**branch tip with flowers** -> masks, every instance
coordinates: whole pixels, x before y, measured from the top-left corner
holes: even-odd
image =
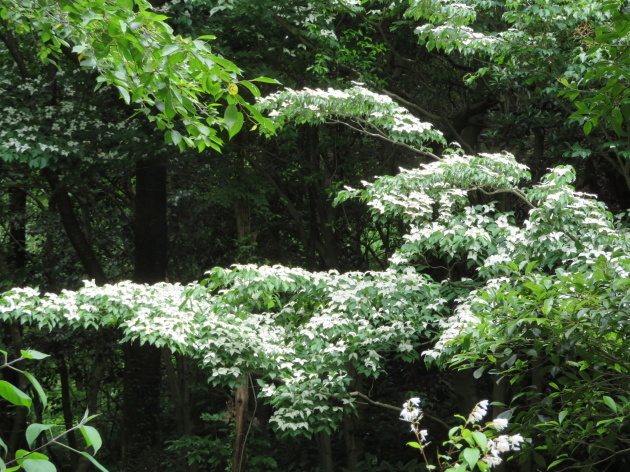
[[[420,450],[428,470],[440,470],[446,472],[460,472],[477,470],[484,472],[502,463],[503,459],[500,454],[511,451],[520,451],[522,445],[525,441],[521,434],[511,435],[498,435],[498,433],[508,427],[508,418],[497,418],[483,426],[477,424],[487,415],[488,400],[483,400],[475,406],[463,425],[452,427],[449,432],[449,439],[442,444],[447,448],[446,453],[440,453],[438,448],[437,465],[431,464],[424,449],[431,443],[427,441],[428,431],[420,428],[420,423],[424,416],[420,398],[414,397],[403,404],[403,408],[400,414],[400,420],[411,423],[411,431],[416,437],[416,441],[410,442],[406,445]],[[456,417],[465,420],[462,416],[456,415]]]

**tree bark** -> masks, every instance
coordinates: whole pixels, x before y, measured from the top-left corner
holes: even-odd
[[[235,434],[233,446],[232,461],[232,472],[244,472],[246,469],[246,463],[247,459],[246,452],[246,442],[249,422],[248,417],[249,391],[248,376],[245,376],[242,383],[236,391],[235,400]]]
[[[20,188],[12,185],[9,189],[9,212],[11,216],[9,223],[9,229],[10,247],[7,259],[7,263],[13,279],[22,279],[24,274],[19,273],[26,268],[26,193]]]
[[[331,439],[329,434],[325,432],[321,432],[316,435],[319,454],[320,464],[320,470],[324,472],[333,472],[334,468],[333,463],[332,452]]]
[[[127,472],[157,472],[161,470],[160,463],[161,444],[159,430],[160,397],[161,385],[161,355],[159,349],[150,345],[142,345],[137,341],[124,347],[123,396],[123,469]],[[166,169],[164,159],[157,157],[138,162],[136,168],[135,228],[134,237],[135,260],[133,282],[151,284],[164,281],[166,277],[167,251],[166,188]]]
[[[72,201],[65,186],[61,184],[57,175],[50,169],[46,168],[42,171],[50,186],[53,193],[53,197],[57,206],[63,227],[85,270],[90,278],[94,280],[97,285],[102,285],[106,283],[106,277],[101,265],[97,258],[93,248],[89,243],[80,225],[74,209]]]

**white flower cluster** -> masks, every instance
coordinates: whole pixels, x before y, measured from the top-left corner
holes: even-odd
[[[511,451],[519,451],[525,439],[519,434],[510,436],[506,435],[502,435],[494,439],[488,440],[488,451],[484,457],[480,459],[490,467],[498,466],[502,463],[502,459],[499,454]]]
[[[421,399],[418,397],[413,397],[407,401],[403,404],[403,408],[400,414],[400,419],[407,422],[414,423],[419,422],[423,415],[421,407]]]
[[[476,405],[471,413],[468,418],[468,422],[473,423],[478,423],[487,414],[488,400],[483,400]]]
[[[356,84],[352,87],[343,91],[330,88],[326,90],[306,88],[300,91],[287,89],[260,99],[257,105],[260,110],[267,111],[280,127],[287,121],[320,123],[329,120],[343,120],[352,124],[354,129],[372,134],[374,132],[395,142],[400,142],[422,147],[422,143],[429,140],[446,143],[441,133],[433,128],[430,123],[422,122],[407,110],[401,107],[388,96],[375,93],[367,89],[360,84]]]

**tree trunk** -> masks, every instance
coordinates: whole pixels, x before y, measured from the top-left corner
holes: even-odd
[[[158,348],[148,345],[142,345],[137,341],[124,347],[123,400],[123,469],[127,472],[157,472],[161,470],[160,463],[161,444],[159,430],[160,397],[161,385],[161,356]],[[153,158],[136,163],[135,243],[135,251],[134,282],[152,284],[166,280],[167,247],[166,198],[166,167],[162,158]]]
[[[16,285],[22,285],[21,283],[24,279],[24,270],[26,266],[26,193],[20,188],[16,186],[9,187],[9,212],[10,216],[9,225],[9,230],[10,246],[7,261],[13,283]]]
[[[237,390],[235,397],[235,435],[233,444],[232,463],[232,472],[244,472],[246,469],[246,442],[249,422],[248,417],[249,391],[248,376],[245,376],[241,385]]]
[[[70,431],[74,425],[74,421],[71,401],[70,380],[66,361],[63,355],[57,353],[57,369],[59,374],[61,391],[61,401],[65,427],[68,431],[68,445],[74,449],[78,449],[76,435],[74,430]],[[78,467],[80,456],[76,454],[72,454],[70,457],[72,471],[76,471]]]
[[[331,439],[329,434],[325,432],[321,432],[316,435],[319,454],[320,464],[320,470],[324,472],[333,472],[334,469],[333,464],[332,452]]]
[[[103,285],[106,281],[106,277],[93,249],[81,228],[70,197],[66,188],[60,183],[57,175],[50,169],[44,169],[42,171],[50,185],[57,208],[65,231],[83,266],[89,277],[95,281],[97,285]]]

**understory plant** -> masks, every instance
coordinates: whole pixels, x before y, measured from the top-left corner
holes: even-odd
[[[30,450],[21,449],[10,451],[5,441],[0,436],[0,447],[3,452],[0,457],[0,472],[12,472],[20,470],[27,472],[55,472],[57,468],[42,451],[51,446],[60,446],[84,457],[100,470],[108,472],[89,452],[77,450],[64,443],[62,439],[72,431],[78,430],[82,435],[88,448],[91,447],[94,455],[98,452],[102,444],[100,433],[93,427],[86,424],[96,416],[90,416],[87,410],[82,419],[72,428],[58,432],[53,432],[57,425],[51,424],[31,423],[27,428],[25,434],[27,443]],[[4,361],[0,369],[9,369],[26,378],[37,394],[37,398],[43,409],[47,407],[47,395],[35,377],[28,372],[18,369],[15,364],[26,359],[40,360],[49,356],[31,349],[20,351],[21,356],[9,361],[7,352],[0,350],[0,355],[4,356]],[[6,380],[0,380],[0,396],[16,407],[31,409],[34,400],[25,392]],[[42,433],[49,436],[41,440]],[[10,452],[12,458],[7,457]]]
[[[510,435],[499,433],[508,427],[508,419],[504,417],[499,417],[481,426],[480,421],[487,415],[488,400],[484,400],[476,404],[468,418],[456,414],[456,417],[465,423],[451,428],[448,433],[448,439],[442,443],[443,450],[438,449],[436,460],[427,456],[425,449],[430,444],[428,430],[419,428],[423,417],[420,398],[414,397],[404,403],[400,416],[401,420],[411,423],[411,431],[416,437],[416,441],[408,442],[408,446],[419,449],[428,470],[438,470],[446,472],[487,471],[503,462],[502,454],[511,451],[520,451],[525,440],[520,434]]]

